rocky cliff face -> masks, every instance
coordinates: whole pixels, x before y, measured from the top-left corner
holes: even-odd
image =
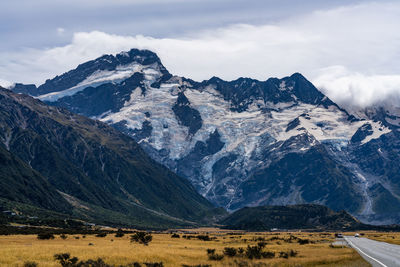
[[[344,209],[368,222],[381,222],[383,217],[392,216],[393,221],[399,222],[397,215],[400,205],[399,149],[398,116],[377,109],[373,112],[349,113],[331,101],[301,75],[297,73],[282,79],[272,78],[264,81],[242,78],[228,82],[215,77],[202,83],[169,74],[154,53],[134,49],[114,56],[105,56],[81,65],[76,69],[48,81],[32,93],[45,102],[103,121],[132,136],[151,157],[190,181],[201,194],[217,205],[233,210],[246,206],[278,204],[318,203],[327,205],[334,209]]]

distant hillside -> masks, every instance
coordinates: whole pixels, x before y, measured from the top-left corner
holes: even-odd
[[[22,203],[35,207],[64,213],[70,216],[104,224],[122,224],[141,227],[168,227],[188,225],[195,225],[205,217],[213,218],[214,206],[197,193],[189,182],[170,171],[147,156],[134,140],[104,123],[86,118],[57,107],[50,107],[38,100],[0,88],[0,199],[9,200],[7,208],[13,203]]]
[[[27,164],[13,155],[0,145],[0,196],[12,201],[21,202],[37,206],[46,209],[50,209],[56,211],[61,211],[71,213],[72,207],[56,190],[45,178]]]
[[[275,206],[247,207],[240,209],[221,221],[221,224],[230,229],[256,231],[272,230],[272,228],[285,229],[310,229],[333,230],[344,230],[359,229],[362,225],[361,223],[345,211],[336,212],[322,205],[310,204],[305,204],[303,205]]]

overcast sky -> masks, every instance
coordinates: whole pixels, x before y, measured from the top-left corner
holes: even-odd
[[[149,49],[156,52],[171,73],[201,80],[216,76],[230,80],[243,76],[264,80],[270,77],[281,77],[301,72],[334,100],[344,105],[366,106],[389,100],[394,104],[400,102],[400,1],[309,0],[107,0],[1,0],[0,5],[0,85],[8,85],[14,82],[35,83],[39,85],[47,79],[76,67],[80,63],[108,53],[115,53],[135,47]]]

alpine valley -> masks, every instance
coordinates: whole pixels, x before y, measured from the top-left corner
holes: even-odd
[[[345,210],[365,223],[400,223],[400,117],[392,108],[381,106],[350,112],[334,103],[298,72],[282,79],[272,78],[265,81],[243,78],[227,82],[216,77],[200,82],[170,74],[154,52],[134,49],[116,55],[106,55],[80,65],[75,69],[47,81],[41,86],[17,84],[10,89],[17,93],[29,94],[39,100],[1,90],[1,99],[9,98],[18,106],[15,118],[7,122],[8,127],[0,138],[4,146],[0,151],[5,154],[12,152],[22,159],[10,159],[15,164],[29,165],[39,171],[29,174],[37,178],[38,190],[44,186],[54,187],[51,194],[67,196],[54,198],[62,206],[85,206],[77,198],[106,209],[123,210],[137,202],[143,213],[156,204],[151,201],[158,201],[159,210],[151,210],[152,214],[171,214],[182,219],[189,220],[212,210],[212,205],[196,193],[180,176],[188,180],[198,192],[216,206],[232,211],[248,206],[281,205],[312,203],[325,205],[334,210]],[[147,174],[146,179],[157,177],[141,187],[152,197],[146,197],[129,184],[130,177],[124,174],[125,168],[140,168]],[[52,175],[48,170],[48,164],[63,164],[58,174],[74,184],[74,188],[65,188],[62,182],[52,180]],[[118,188],[118,194],[105,198],[87,189],[96,187],[108,194],[111,187]],[[46,121],[47,129],[26,127],[27,120]],[[180,189],[174,200],[161,199],[173,187]],[[94,119],[90,120],[58,108],[49,108],[39,101]],[[95,149],[99,156],[93,161],[86,161]],[[140,146],[124,137],[114,129],[131,136]],[[96,181],[87,180],[87,175],[92,171],[96,173]],[[174,211],[169,201],[176,201],[181,208]],[[123,152],[117,152],[114,148],[116,143],[123,144]],[[62,158],[53,155],[55,148],[62,149]],[[58,203],[42,201],[41,205],[50,207]],[[24,146],[29,139],[36,140],[29,147]],[[48,157],[48,161],[36,161],[39,156]],[[93,134],[92,128],[100,129],[101,135]],[[40,175],[45,175],[52,185],[48,183]],[[55,117],[51,120],[45,113]],[[2,103],[1,112],[6,112]],[[171,172],[156,163],[166,166]],[[153,159],[148,159],[144,151]],[[65,131],[72,128],[80,130]]]

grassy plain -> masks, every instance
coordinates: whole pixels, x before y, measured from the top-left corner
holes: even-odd
[[[26,261],[34,261],[40,266],[61,266],[54,260],[53,255],[57,253],[68,253],[83,260],[102,258],[106,263],[116,265],[126,265],[133,262],[163,262],[164,266],[181,266],[185,264],[189,266],[203,265],[218,266],[297,266],[370,266],[352,248],[333,248],[329,245],[335,240],[333,233],[245,233],[221,231],[213,229],[204,229],[200,230],[193,230],[189,233],[179,233],[181,238],[171,238],[171,234],[165,233],[153,233],[153,241],[147,246],[135,243],[131,243],[129,234],[119,238],[115,237],[113,233],[103,237],[97,237],[88,234],[84,239],[82,235],[70,235],[64,240],[57,235],[54,240],[38,240],[36,235],[20,235],[0,236],[0,266],[23,266]],[[242,248],[246,249],[248,245],[253,246],[259,242],[265,242],[264,251],[275,252],[275,257],[270,259],[249,259],[244,255],[232,257],[225,256],[221,261],[208,260],[207,249],[215,249],[217,254],[222,254],[225,247]],[[206,234],[215,239],[210,241],[203,241],[196,238],[188,239],[181,237],[185,235],[196,235],[198,234]],[[279,252],[286,252],[292,250],[297,251],[297,256],[286,259],[279,257]],[[299,244],[298,239],[308,240],[308,244]]]
[[[393,244],[400,245],[400,232],[379,232],[371,231],[367,231],[365,232],[361,232],[363,236],[361,237],[364,237],[375,240],[389,243]]]

